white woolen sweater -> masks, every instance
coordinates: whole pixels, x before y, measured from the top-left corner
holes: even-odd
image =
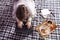
[[[13,9],[14,7],[13,12],[13,16],[14,14],[16,19],[16,13],[15,13],[17,8],[18,8],[19,5],[25,5],[26,6],[28,10],[31,15],[28,19],[28,21],[30,21],[31,23],[32,17],[33,19],[36,14],[37,13],[35,8],[35,4],[33,0],[19,0],[19,1],[14,3],[14,5]]]

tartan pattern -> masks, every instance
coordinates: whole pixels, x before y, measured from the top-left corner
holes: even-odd
[[[38,32],[34,31],[35,30],[35,26],[40,23],[44,20],[39,14],[40,13],[40,9],[45,9],[46,8],[50,10],[54,13],[55,17],[54,18],[51,14],[48,18],[49,18],[53,21],[57,23],[57,27],[55,31],[52,33],[50,34],[52,35],[48,35],[50,36],[44,40],[59,40],[60,40],[60,15],[59,17],[60,13],[60,9],[59,11],[60,7],[60,0],[34,0],[36,4],[36,8],[37,14],[32,22],[33,24],[33,31],[32,35],[20,34],[16,34],[15,31],[16,24],[15,26],[16,20],[12,18],[13,14],[12,15],[13,7],[13,3],[18,0],[0,0],[0,40],[43,40],[45,39],[43,39],[39,36]]]

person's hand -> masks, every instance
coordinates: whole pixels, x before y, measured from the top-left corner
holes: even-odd
[[[28,29],[31,27],[31,22],[28,21],[26,24]]]
[[[18,22],[18,27],[21,28],[22,28],[23,24],[23,22],[21,21]]]

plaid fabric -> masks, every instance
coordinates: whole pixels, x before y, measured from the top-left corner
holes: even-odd
[[[45,39],[46,40],[60,40],[60,15],[59,17],[60,13],[60,9],[59,11],[60,7],[60,0],[34,0],[36,4],[36,6],[37,14],[32,22],[33,24],[33,33],[31,35],[21,34],[23,33],[19,34],[18,34],[15,32],[16,28],[15,30],[16,24],[15,25],[16,21],[16,20],[12,18],[13,14],[12,15],[13,7],[13,3],[18,0],[0,0],[0,40],[43,40],[44,39],[39,36],[38,32],[35,31],[35,29],[36,25],[40,23],[44,20],[46,19],[44,19],[39,15],[40,11],[40,9],[45,9],[45,8],[50,10],[54,13],[55,17],[54,18],[51,14],[48,18],[50,19],[55,22],[56,22],[57,26],[56,30],[52,33],[51,32],[51,36],[50,34],[49,37]]]

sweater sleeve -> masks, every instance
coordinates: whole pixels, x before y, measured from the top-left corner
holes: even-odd
[[[28,20],[30,22],[32,22],[32,17],[29,17]]]

